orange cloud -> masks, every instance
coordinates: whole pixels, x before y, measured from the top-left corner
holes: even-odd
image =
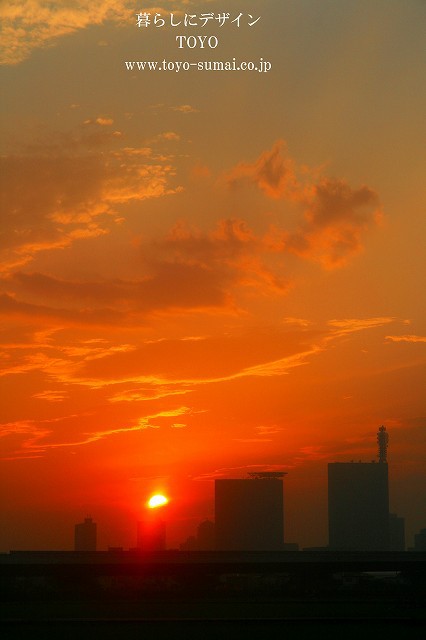
[[[185,114],[192,113],[197,113],[198,109],[188,104],[184,104],[177,106],[171,107],[172,110],[175,111]]]
[[[33,395],[32,397],[50,402],[61,402],[68,397],[66,393],[62,391],[49,390],[45,390],[40,392]]]
[[[161,388],[149,387],[137,387],[130,390],[128,389],[114,394],[108,398],[109,401],[114,403],[121,402],[140,402],[162,399],[170,396],[179,395],[183,395],[191,392],[191,389],[177,389],[174,387],[168,387],[162,384]]]
[[[245,333],[213,337],[195,341],[181,340],[164,340],[157,342],[149,342],[128,353],[111,354],[100,360],[93,360],[85,362],[74,375],[76,380],[110,383],[124,382],[134,382],[139,388],[143,384],[145,390],[154,387],[165,388],[169,396],[171,390],[187,391],[196,385],[234,380],[241,378],[279,376],[304,363],[320,349],[321,336],[318,332],[273,330],[267,331],[256,330]]]
[[[134,402],[152,402],[190,393],[196,387],[247,378],[280,376],[290,372],[293,368],[305,363],[317,352],[322,339],[319,333],[300,331],[272,331],[257,330],[239,334],[206,338],[202,340],[174,340],[148,341],[144,344],[129,344],[77,341],[75,336],[68,345],[62,330],[47,343],[34,342],[16,349],[14,345],[3,345],[2,379],[14,375],[40,373],[46,376],[46,385],[33,391],[32,396],[38,400],[58,401],[62,393],[64,401],[73,391],[73,385],[94,389],[108,389],[106,400],[116,403],[127,403],[131,409]]]
[[[50,449],[55,449],[67,447],[76,447],[93,443],[106,438],[131,432],[138,432],[148,429],[159,429],[158,421],[171,428],[181,428],[187,425],[174,423],[174,418],[186,415],[191,411],[186,407],[177,407],[141,417],[133,424],[126,426],[118,426],[114,428],[104,430],[84,431],[84,427],[77,433],[74,427],[73,432],[73,438],[68,432],[65,436],[62,429],[55,430],[55,425],[70,422],[71,419],[82,417],[75,415],[60,416],[55,418],[40,420],[24,420],[0,424],[0,437],[7,438],[13,437],[20,444],[9,447],[10,453],[6,456],[2,456],[2,459],[12,459],[32,457],[43,454]]]
[[[133,5],[126,0],[105,0],[101,3],[88,2],[84,0],[76,0],[72,3],[47,3],[42,0],[11,0],[2,4],[0,8],[0,19],[2,23],[2,46],[0,52],[0,63],[11,65],[18,64],[30,56],[33,50],[50,46],[59,38],[68,35],[92,25],[99,25],[108,20],[116,23],[129,24],[129,13],[134,9]]]
[[[224,287],[224,300],[230,300],[232,288],[238,286],[249,287],[264,291],[268,290],[280,294],[285,293],[290,285],[289,280],[278,273],[272,268],[268,267],[263,259],[265,248],[263,240],[257,237],[243,220],[235,219],[223,219],[218,221],[216,226],[211,232],[203,232],[197,229],[191,229],[181,221],[174,226],[164,241],[153,243],[152,248],[153,254],[151,259],[154,265],[160,261],[164,264],[169,263],[198,267],[201,271],[206,270],[216,279],[220,287]]]
[[[86,125],[92,125],[107,126],[111,126],[114,122],[112,118],[110,118],[103,116],[98,116],[97,118],[93,119],[88,119],[84,121],[85,126]]]
[[[383,326],[391,323],[395,321],[395,317],[374,317],[370,318],[364,318],[360,319],[356,318],[335,320],[331,320],[327,323],[331,326],[336,328],[336,332],[338,335],[342,335],[362,330],[370,329]]]
[[[300,207],[304,207],[304,214],[295,232],[278,225],[270,228],[264,239],[271,251],[294,253],[301,257],[318,262],[325,268],[334,268],[342,266],[354,255],[362,249],[362,241],[366,232],[378,225],[381,215],[378,195],[368,186],[353,188],[345,180],[318,177],[318,170],[298,167],[286,151],[284,142],[280,140],[274,144],[271,150],[263,152],[254,163],[239,163],[227,176],[228,185],[232,187],[246,183],[254,184],[269,197],[278,200],[283,200],[297,207],[295,213],[299,215]]]
[[[284,197],[291,198],[300,191],[301,187],[296,178],[294,162],[288,155],[283,155],[283,151],[286,147],[284,141],[278,140],[270,151],[265,151],[253,164],[247,163],[240,163],[229,173],[227,178],[229,186],[235,187],[246,182],[252,183],[256,185],[270,197],[278,199]]]
[[[201,265],[160,261],[148,264],[149,272],[143,279],[131,281],[120,280],[90,281],[75,280],[69,281],[37,273],[32,274],[19,272],[0,281],[0,286],[6,292],[0,295],[0,312],[5,316],[30,320],[31,323],[42,322],[50,322],[53,327],[58,323],[63,326],[77,325],[108,326],[130,326],[141,323],[141,318],[160,312],[185,312],[193,310],[216,311],[222,309],[233,313],[234,309],[227,289],[232,282],[232,274],[223,269],[212,270]],[[43,301],[49,300],[49,306]]]
[[[282,376],[288,376],[291,390],[291,373],[300,366],[309,367],[320,354],[336,347],[336,342],[342,340],[346,343],[350,333],[383,327],[392,320],[387,318],[333,320],[327,327],[309,328],[285,322],[281,327],[253,327],[244,331],[228,330],[224,335],[184,336],[179,339],[148,339],[141,343],[140,332],[128,334],[134,338],[134,342],[119,342],[125,328],[120,324],[120,333],[114,343],[111,332],[107,333],[109,340],[101,338],[78,339],[78,334],[60,328],[55,332],[34,335],[32,340],[2,345],[2,385],[14,384],[9,377],[19,374],[21,382],[15,391],[25,395],[20,418],[3,423],[3,435],[8,437],[6,450],[20,453],[15,455],[26,457],[43,454],[51,449],[84,445],[120,435],[125,436],[165,426],[179,430],[185,424],[192,425],[196,412],[211,411],[215,398],[232,399],[236,389],[255,389],[259,384],[283,386]],[[286,427],[276,423],[276,415],[264,416],[259,415],[254,423],[249,421],[249,427],[238,429],[231,436],[242,441],[264,441],[279,438]],[[71,412],[46,419],[42,403],[49,403],[49,415],[61,408]],[[177,396],[186,398],[185,405],[175,404]],[[189,420],[177,419],[185,415]],[[307,457],[315,457],[312,451]]]
[[[390,336],[390,335],[385,337],[385,339],[391,342],[398,342],[419,343],[426,343],[426,336],[408,335],[394,336]]]
[[[153,152],[152,148],[148,147],[138,148],[126,147],[120,151],[120,154],[124,156],[140,156],[147,157],[151,156]]]
[[[261,435],[273,435],[281,432],[285,429],[276,425],[272,425],[274,426],[260,426],[256,427],[256,431]]]
[[[139,157],[122,164],[119,159],[94,154],[85,156],[36,156],[13,156],[0,158],[0,185],[3,195],[3,219],[0,247],[4,272],[29,262],[37,252],[69,246],[77,239],[94,237],[107,233],[114,222],[112,218],[116,205],[149,198],[154,198],[175,192],[167,183],[174,172],[170,165],[158,163],[142,162]]]
[[[305,211],[305,221],[300,225],[300,229],[295,233],[287,235],[285,243],[286,249],[293,252],[302,257],[317,261],[327,268],[334,268],[344,265],[351,256],[359,252],[362,248],[362,239],[365,232],[376,225],[380,215],[378,196],[373,190],[365,186],[355,189],[349,186],[344,180],[330,179],[324,179],[314,187],[312,195],[308,200],[308,205]]]
[[[180,140],[180,135],[172,131],[168,131],[163,133],[158,136],[158,139],[161,139],[169,141],[176,141],[176,142]]]
[[[6,294],[0,295],[0,312],[4,317],[8,316],[16,319],[20,318],[29,320],[34,324],[50,321],[55,327],[58,324],[69,325],[84,324],[105,326],[114,325],[123,321],[124,317],[123,313],[110,308],[73,310],[62,308],[55,308],[44,305],[38,305],[20,301],[9,295]]]

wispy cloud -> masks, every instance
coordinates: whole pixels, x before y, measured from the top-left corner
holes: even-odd
[[[308,362],[311,357],[322,349],[321,343],[324,337],[321,332],[272,330],[266,332],[258,330],[208,338],[202,341],[170,340],[146,344],[129,353],[116,353],[100,360],[87,361],[72,375],[75,381],[88,386],[123,384],[131,383],[135,385],[135,393],[139,396],[141,387],[144,391],[142,398],[149,391],[158,388],[169,393],[177,390],[185,392],[196,387],[225,382],[251,377],[273,377],[287,374],[294,368]],[[124,397],[133,392],[128,388]],[[223,352],[227,354],[227,359],[222,357]],[[172,354],[172,366],[169,365]],[[120,391],[117,397],[122,397]]]
[[[257,443],[272,442],[272,439],[260,438],[233,438],[233,441],[241,443],[249,443],[247,444],[253,443]]]
[[[259,425],[261,426],[256,427],[256,431],[261,435],[273,435],[279,433],[280,433],[285,430],[285,428],[277,425],[273,425],[267,426]]]
[[[246,478],[248,473],[264,472],[285,472],[289,468],[288,464],[279,465],[268,463],[262,464],[250,464],[234,467],[227,467],[219,468],[193,478],[193,480],[204,481],[209,481],[224,478]]]
[[[399,335],[401,336],[393,335],[389,335],[385,337],[385,341],[386,340],[390,342],[396,342],[419,343],[426,343],[426,336],[421,336],[410,334],[408,335]]]
[[[371,318],[363,318],[341,319],[330,320],[328,324],[336,329],[339,334],[351,333],[357,331],[372,329],[392,323],[396,320],[394,317],[373,317]]]
[[[114,122],[112,118],[103,116],[99,116],[94,119],[88,119],[84,121],[84,125],[97,125],[102,127],[105,126],[112,126],[113,122]]]
[[[68,394],[63,391],[45,390],[32,395],[32,397],[37,399],[44,400],[51,402],[61,402],[68,397]]]
[[[143,431],[149,429],[159,429],[162,422],[167,421],[170,428],[182,428],[187,426],[176,422],[172,419],[188,414],[191,410],[186,407],[178,407],[174,409],[161,411],[139,418],[136,423],[128,426],[119,426],[105,430],[83,431],[73,437],[69,432],[65,435],[62,429],[56,430],[55,426],[68,421],[72,418],[81,418],[81,416],[65,416],[42,420],[24,420],[8,423],[0,424],[0,437],[6,438],[13,436],[19,440],[19,447],[14,446],[9,454],[1,457],[5,459],[15,459],[39,456],[50,450],[73,447],[73,448],[94,443],[100,440],[114,436]]]
[[[182,104],[184,105],[174,106],[170,108],[174,111],[176,111],[185,114],[193,113],[197,113],[198,109],[188,104]]]

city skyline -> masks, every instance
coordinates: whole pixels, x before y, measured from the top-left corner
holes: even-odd
[[[177,545],[170,545],[167,535],[167,525],[173,524],[167,516],[168,497],[157,493],[147,498],[145,508],[136,524],[136,546],[129,544],[129,550],[146,552],[163,551],[167,549],[227,551],[280,551],[301,549],[298,541],[291,541],[284,535],[288,522],[284,510],[285,498],[283,480],[287,473],[282,471],[262,471],[258,470],[245,477],[214,479],[214,521],[208,518],[198,523],[197,531]],[[413,535],[414,546],[406,545],[405,518],[390,511],[387,453],[390,436],[383,424],[377,432],[377,458],[370,461],[328,462],[328,540],[325,546],[316,545],[306,548],[364,552],[411,550],[421,545],[420,537],[426,529],[422,528]],[[74,551],[97,551],[97,523],[87,516],[82,523],[77,523],[74,528]],[[124,546],[108,546],[108,550],[125,550]]]
[[[99,525],[98,547],[133,546],[147,498],[154,493],[167,495],[168,544],[175,547],[195,531],[198,523],[213,518],[214,481],[260,471],[285,471],[286,538],[305,547],[327,545],[327,463],[376,459],[376,429],[383,423],[390,433],[389,486],[391,512],[405,518],[407,546],[425,525],[426,464],[425,393],[426,333],[424,300],[425,260],[424,120],[425,96],[424,3],[356,0],[235,0],[229,1],[163,0],[155,8],[125,0],[57,2],[2,2],[1,74],[0,395],[0,550],[71,547],[73,527],[89,513]],[[245,65],[244,70],[208,71],[203,61]],[[131,61],[145,63],[145,70],[128,67]]]

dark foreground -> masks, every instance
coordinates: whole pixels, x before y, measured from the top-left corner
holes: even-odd
[[[426,554],[416,557],[410,554],[362,556],[312,555],[299,554],[227,555],[164,554],[154,557],[133,556],[125,551],[122,556],[34,553],[12,554],[0,557],[0,634],[2,639],[53,638],[85,640],[119,638],[130,640],[137,638],[171,639],[177,636],[190,639],[267,638],[272,634],[290,635],[296,640],[299,633],[304,638],[337,638],[345,640],[382,636],[423,639],[426,628]]]
[[[393,638],[400,636],[406,638],[420,639],[424,637],[425,623],[408,620],[390,621],[386,619],[368,620],[355,618],[342,620],[326,619],[298,619],[294,620],[282,619],[244,619],[220,620],[216,619],[190,620],[76,620],[30,621],[16,623],[8,622],[2,626],[2,639],[19,640],[26,638],[60,638],[66,640],[91,640],[100,638],[104,640],[115,640],[119,638],[126,640],[143,639],[170,640],[177,637],[189,640],[231,639],[254,639],[265,640],[272,634],[294,638],[300,634],[303,639],[325,638],[351,640],[387,636]]]

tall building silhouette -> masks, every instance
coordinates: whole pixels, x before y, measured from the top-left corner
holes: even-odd
[[[90,517],[86,517],[83,523],[79,523],[75,525],[74,540],[74,551],[96,551],[97,533],[97,525]]]
[[[217,550],[236,550],[240,551],[259,550],[279,550],[283,548],[284,529],[283,514],[283,473],[264,472],[251,474],[249,479],[219,479],[215,481],[215,537]]]
[[[389,550],[390,539],[388,475],[387,452],[388,440],[385,428],[381,427],[378,434],[379,456],[379,462],[372,462],[328,463],[328,506],[329,528],[329,545],[331,549],[362,550]]]

